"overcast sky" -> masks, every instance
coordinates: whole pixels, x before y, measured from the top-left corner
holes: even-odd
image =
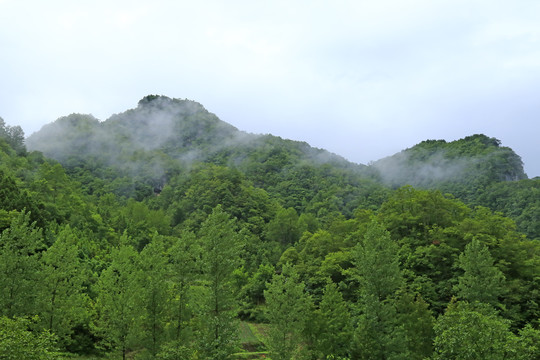
[[[21,125],[27,136],[61,116],[73,113],[90,113],[102,120],[131,108],[145,95],[156,94],[198,101],[220,118],[242,130],[254,133],[268,133],[291,139],[304,141],[364,164],[392,154],[427,139],[453,140],[477,133],[498,138],[522,157],[528,177],[540,176],[540,0],[355,0],[309,0],[184,1],[148,0],[144,1],[90,0],[0,0],[0,115],[9,125]]]

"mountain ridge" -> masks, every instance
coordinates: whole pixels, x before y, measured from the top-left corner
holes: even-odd
[[[62,162],[70,158],[84,159],[108,152],[107,156],[101,156],[100,160],[107,164],[116,161],[124,161],[120,155],[126,152],[125,146],[128,142],[130,151],[160,151],[173,158],[186,161],[205,161],[228,156],[229,165],[241,163],[242,152],[253,151],[256,147],[275,146],[282,142],[293,145],[308,159],[359,170],[376,177],[384,183],[394,187],[407,184],[422,186],[448,178],[452,181],[459,181],[462,170],[466,169],[464,176],[470,176],[472,171],[478,171],[478,166],[495,153],[501,155],[496,160],[505,162],[504,169],[491,169],[489,176],[501,181],[526,179],[521,158],[508,147],[503,147],[498,139],[481,134],[476,134],[451,142],[443,140],[427,140],[395,154],[378,160],[366,165],[349,161],[339,155],[310,146],[307,142],[288,140],[269,134],[252,134],[240,130],[206,110],[202,104],[191,100],[172,99],[166,96],[148,95],[140,100],[136,108],[114,115],[101,122],[91,115],[73,114],[58,119],[54,122],[46,125],[26,139],[27,149],[41,151],[47,156]],[[463,164],[464,157],[473,163]]]
[[[294,208],[298,211],[341,213],[350,218],[357,207],[376,209],[383,202],[390,190],[406,185],[440,191],[445,194],[451,194],[472,206],[486,206],[512,216],[522,231],[535,239],[540,234],[535,217],[537,180],[527,180],[521,159],[513,150],[502,145],[498,139],[481,134],[472,135],[455,141],[425,140],[405,150],[366,165],[354,163],[326,150],[313,147],[306,142],[290,140],[269,134],[252,134],[242,131],[220,119],[197,102],[190,100],[172,99],[165,96],[148,95],[140,100],[135,108],[113,115],[102,122],[91,115],[73,114],[58,119],[27,138],[26,142],[29,150],[36,150],[60,162],[68,173],[77,175],[88,191],[112,192],[116,194],[141,200],[162,189],[176,178],[193,176],[190,169],[201,164],[229,167],[238,171],[256,187],[264,189],[271,197],[280,201],[282,206]],[[531,199],[526,207],[515,208],[514,197]],[[489,194],[492,189],[499,193],[504,190],[505,200],[495,199]],[[100,178],[103,183],[88,183],[87,178]]]
[[[127,140],[144,150],[161,150],[174,157],[198,148],[208,146],[212,140],[222,142],[213,149],[205,149],[208,154],[216,151],[220,147],[225,147],[229,144],[250,143],[260,138],[271,137],[294,143],[303,149],[311,148],[316,153],[328,153],[329,158],[346,161],[343,157],[321,149],[316,149],[301,141],[288,140],[269,134],[253,134],[242,131],[232,125],[221,120],[214,114],[205,109],[201,104],[191,100],[172,99],[165,96],[149,95],[140,100],[137,107],[118,114],[114,114],[104,121],[100,121],[91,115],[75,113],[58,119],[44,126],[25,140],[29,150],[37,150],[52,158],[59,160],[77,154],[78,142],[85,145],[92,141],[96,141],[99,146],[89,149],[91,154],[105,146],[110,147],[112,142],[117,141],[123,142]],[[75,138],[71,136],[74,132],[80,135]],[[85,151],[84,156],[90,155]]]

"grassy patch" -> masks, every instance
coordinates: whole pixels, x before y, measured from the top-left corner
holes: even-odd
[[[268,326],[267,324],[247,323],[251,331],[257,339],[260,342],[266,345]]]
[[[240,323],[240,340],[242,344],[247,343],[256,343],[261,342],[253,331],[250,323],[248,323],[243,321],[241,322]]]
[[[240,322],[239,330],[240,336],[240,340],[242,347],[243,351],[233,355],[237,359],[261,359],[267,357],[268,353],[266,349],[263,332],[259,330],[259,324],[250,323],[246,322]]]

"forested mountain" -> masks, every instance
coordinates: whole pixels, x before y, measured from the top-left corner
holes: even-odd
[[[27,138],[26,149],[21,128],[0,124],[0,356],[9,359],[115,358],[160,359],[537,359],[540,355],[540,272],[539,179],[526,179],[519,156],[492,138],[478,134],[455,142],[427,141],[370,165],[358,165],[307,144],[268,135],[247,134],[222,121],[193,101],[147,96],[134,108],[102,122],[88,115],[69,114]]]
[[[483,135],[473,135],[456,141],[428,140],[394,155],[375,162],[368,166],[351,163],[332,153],[311,147],[307,143],[287,140],[270,135],[258,135],[245,133],[220,120],[201,105],[193,101],[150,95],[140,100],[137,107],[101,122],[90,115],[73,114],[59,119],[29,137],[26,142],[28,149],[41,151],[45,156],[57,160],[90,191],[109,192],[141,200],[168,185],[190,177],[189,172],[202,164],[213,164],[241,172],[255,187],[264,189],[285,208],[292,207],[299,212],[339,212],[349,217],[359,205],[377,208],[385,198],[388,189],[408,185],[425,189],[436,189],[453,195],[472,206],[482,205],[501,212],[515,220],[520,230],[533,238],[540,238],[540,210],[539,180],[528,180],[520,157],[510,148],[501,146],[499,140]],[[496,192],[505,196],[493,197]]]
[[[427,140],[401,152],[373,163],[373,167],[379,170],[383,181],[392,186],[409,185],[436,188],[447,188],[448,190],[459,191],[471,186],[475,187],[488,185],[493,182],[521,180],[527,178],[523,170],[523,165],[520,157],[509,148],[500,146],[499,140],[482,135],[474,135],[448,143],[443,140]]]
[[[292,207],[299,211],[303,209],[346,212],[348,216],[362,202],[375,206],[380,206],[385,189],[374,181],[367,166],[354,164],[332,153],[311,147],[307,143],[282,139],[271,135],[261,135],[247,134],[220,120],[197,103],[186,100],[171,99],[161,96],[147,96],[139,102],[138,107],[101,122],[89,115],[72,114],[48,125],[27,139],[27,149],[41,151],[46,156],[60,161],[70,173],[76,172],[81,176],[80,181],[94,191],[105,191],[142,199],[171,182],[177,182],[202,164],[219,166],[241,172],[255,187],[265,189],[271,196],[279,199],[283,206]],[[85,179],[82,171],[105,181],[104,189],[93,180]]]
[[[383,183],[394,188],[405,185],[411,185],[419,188],[439,190],[444,193],[450,193],[471,206],[481,205],[503,213],[516,221],[520,230],[533,238],[540,239],[540,179],[529,180],[524,172],[521,159],[511,148],[501,146],[500,140],[482,135],[472,135],[456,141],[432,140],[425,141],[392,156],[376,161],[371,166],[377,170]]]

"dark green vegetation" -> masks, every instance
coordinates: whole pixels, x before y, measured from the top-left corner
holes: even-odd
[[[0,126],[0,359],[117,358],[166,359],[537,359],[540,355],[540,179],[526,179],[519,156],[485,135],[476,135],[454,142],[428,141],[369,166],[352,164],[328,152],[273,136],[246,134],[223,122],[195,102],[148,95],[133,109],[101,122],[88,115],[71,115],[45,127],[27,140],[27,152],[20,127]]]

